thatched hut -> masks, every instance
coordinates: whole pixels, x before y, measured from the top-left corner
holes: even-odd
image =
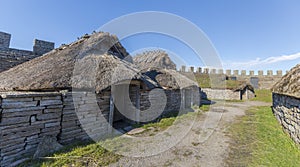
[[[80,121],[90,123],[93,117],[98,119],[100,123],[93,126],[88,126],[88,130],[95,132],[95,126],[113,125],[113,122],[125,118],[136,121],[138,116],[134,110],[139,109],[139,91],[157,88],[157,84],[148,77],[141,74],[137,68],[131,63],[126,61],[127,53],[115,36],[112,36],[107,33],[96,33],[90,36],[86,35],[81,39],[69,45],[65,45],[42,56],[8,70],[0,74],[0,91],[15,91],[56,92],[66,90],[70,92],[63,96],[60,100],[67,106],[63,109],[75,109],[79,115],[91,114],[91,117],[84,116]],[[108,127],[100,129],[98,134],[104,134],[110,128]],[[70,124],[70,122],[63,122],[62,123]],[[97,103],[98,106],[92,105]],[[63,136],[64,132],[59,135]],[[40,105],[39,101],[36,105]]]
[[[272,105],[273,112],[279,122],[283,127],[283,128],[297,144],[300,144],[300,116],[299,118],[300,109],[300,63],[293,68],[285,75],[274,85],[272,89],[273,93],[272,95],[273,101],[273,107]]]
[[[149,120],[159,117],[159,115],[163,115],[172,112],[172,113],[188,111],[193,105],[200,106],[200,89],[197,83],[176,71],[176,66],[169,56],[166,51],[160,50],[151,50],[138,54],[133,57],[133,61],[136,66],[140,69],[145,76],[147,76],[156,82],[161,89],[161,92],[157,92],[149,98],[149,92],[145,90],[142,95],[141,102],[146,106],[150,106],[149,102],[150,103],[155,103],[158,107],[149,111],[147,110],[143,112],[143,110],[140,112],[145,115],[143,120],[151,121]],[[150,99],[150,100],[143,100],[145,99]],[[158,99],[156,101],[152,99]],[[153,102],[150,101],[151,98]],[[145,96],[146,98],[142,98]],[[143,109],[145,110],[145,106]]]
[[[246,100],[251,99],[255,97],[255,91],[253,86],[249,84],[244,83],[240,85],[236,88],[232,90],[235,92],[239,92],[240,96],[240,99],[238,100]]]

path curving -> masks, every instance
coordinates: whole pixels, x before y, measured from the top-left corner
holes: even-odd
[[[226,166],[224,161],[228,155],[230,139],[226,133],[228,128],[233,124],[237,117],[245,115],[245,111],[254,106],[269,106],[272,104],[255,101],[247,101],[245,102],[228,102],[224,105],[219,103],[212,105],[210,111],[198,116],[190,131],[187,134],[180,142],[173,147],[161,153],[151,156],[135,158],[135,157],[124,156],[116,163],[109,165],[113,167],[124,166],[133,166],[131,167],[140,166],[147,167],[158,166],[193,167],[199,166],[204,167],[209,167]]]

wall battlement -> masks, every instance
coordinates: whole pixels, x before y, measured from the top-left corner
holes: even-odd
[[[263,70],[259,70],[257,74],[252,70],[250,70],[247,74],[247,70],[233,70],[229,69],[225,70],[221,69],[215,69],[196,67],[190,67],[182,66],[178,71],[182,74],[187,76],[191,76],[191,73],[197,74],[201,74],[222,75],[226,75],[228,78],[228,80],[234,80],[243,81],[249,83],[256,89],[270,89],[276,82],[280,80],[283,75],[283,71],[278,69],[275,73],[271,70],[267,70],[267,74],[266,72],[265,74]]]
[[[12,35],[4,32],[0,32],[0,48],[9,48],[11,36]]]
[[[264,71],[259,69],[257,74],[255,74],[254,70],[250,70],[247,74],[247,71],[245,70],[236,70],[226,69],[225,71],[222,69],[205,68],[197,67],[196,68],[192,66],[187,68],[186,66],[181,66],[179,72],[190,72],[204,74],[223,74],[229,76],[243,77],[248,76],[252,77],[259,76],[279,77],[281,77],[283,76],[283,72],[282,70],[278,70],[275,72],[272,71],[274,70],[267,70],[267,73],[264,73]]]
[[[23,50],[19,49],[11,48],[10,47],[11,34],[9,34],[4,32],[0,32],[0,72],[7,70],[19,64],[23,63],[32,59],[40,56],[54,49],[54,44],[55,43],[46,41],[35,39],[34,40],[33,50],[32,51],[28,50]]]

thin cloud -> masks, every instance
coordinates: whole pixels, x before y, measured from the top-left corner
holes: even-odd
[[[285,61],[290,61],[295,60],[300,58],[300,52],[295,54],[289,55],[284,55],[276,57],[270,57],[265,59],[257,58],[255,60],[251,60],[246,62],[228,62],[224,63],[225,68],[226,67],[233,68],[247,68],[256,67],[264,65],[268,65],[278,63]]]

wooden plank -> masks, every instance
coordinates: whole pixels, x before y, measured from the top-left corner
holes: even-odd
[[[111,90],[110,101],[110,105],[109,109],[110,107],[109,114],[109,123],[108,132],[111,133],[112,131],[113,123],[114,109],[114,86],[111,86]]]
[[[140,122],[140,86],[138,86],[140,85],[136,86],[136,122]]]

